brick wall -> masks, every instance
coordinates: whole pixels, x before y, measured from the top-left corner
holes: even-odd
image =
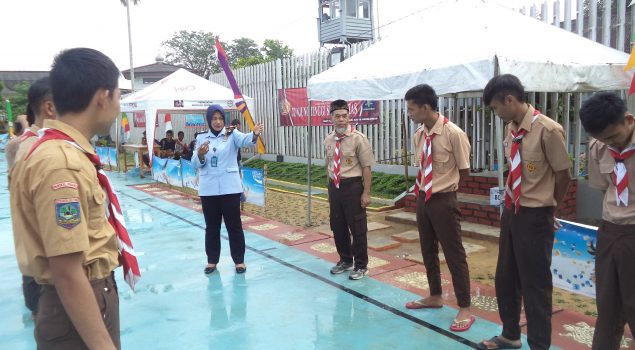
[[[498,227],[500,226],[498,208],[493,206],[459,202],[459,208],[461,211],[463,221]],[[467,181],[461,183],[459,192],[477,195],[486,196],[489,202],[489,188],[497,186],[497,177],[475,176],[470,176]],[[576,220],[576,202],[577,180],[573,180],[564,201],[558,210],[557,217],[568,220]],[[408,195],[396,205],[403,206],[406,211],[415,212],[416,208],[416,202],[415,197]]]
[[[479,176],[469,176],[467,180],[460,182],[459,187],[459,192],[469,194],[481,195],[489,197],[490,193],[490,188],[498,186],[498,181],[497,177]]]
[[[500,225],[499,215],[498,208],[493,206],[476,204],[472,203],[465,203],[459,202],[459,208],[462,214],[462,221],[466,221],[484,225],[499,227]]]

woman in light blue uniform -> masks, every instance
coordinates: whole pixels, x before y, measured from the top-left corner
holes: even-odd
[[[253,132],[245,134],[231,127],[225,128],[227,115],[222,107],[218,105],[213,105],[207,108],[206,118],[210,130],[206,133],[199,134],[196,138],[196,144],[191,161],[194,166],[199,169],[199,194],[206,224],[206,230],[205,245],[208,263],[204,270],[207,275],[214,272],[220,257],[221,244],[220,235],[221,219],[223,219],[228,232],[231,254],[237,273],[243,273],[247,270],[244,263],[245,243],[240,214],[240,196],[243,191],[242,183],[236,159],[239,149],[255,145],[263,127],[260,123],[255,126]]]

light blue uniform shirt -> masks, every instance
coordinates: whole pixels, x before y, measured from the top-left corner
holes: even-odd
[[[198,135],[191,162],[195,168],[199,168],[199,196],[210,196],[242,193],[243,189],[237,162],[238,149],[255,145],[252,132],[245,134],[235,129],[225,140],[226,129],[224,128],[216,137],[210,130],[206,133]],[[198,149],[209,140],[209,150],[205,156],[205,160],[202,164],[198,157]]]

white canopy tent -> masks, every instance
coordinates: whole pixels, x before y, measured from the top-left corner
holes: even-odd
[[[622,71],[629,55],[590,40],[485,0],[446,0],[425,11],[396,23],[382,30],[384,38],[379,42],[328,70],[311,78],[308,83],[308,95],[311,100],[358,99],[401,99],[410,87],[423,83],[433,86],[439,95],[472,91],[480,91],[495,74],[511,73],[519,77],[527,91],[544,92],[577,92],[628,89],[632,74]]]
[[[127,79],[121,74],[120,74],[118,82],[119,88],[122,90],[130,90],[132,89],[131,85],[131,81]]]
[[[439,95],[446,95],[481,91],[494,75],[510,73],[519,77],[528,92],[581,92],[628,89],[633,73],[623,71],[628,58],[627,54],[587,39],[583,37],[485,0],[444,0],[417,14],[382,29],[383,40],[330,69],[309,79],[308,86],[309,100],[375,100],[402,99],[409,88],[424,83],[431,85]],[[502,149],[502,121],[496,117],[497,149]],[[503,187],[503,167],[499,166],[499,188]],[[503,163],[503,152],[497,152],[499,165]]]
[[[180,69],[175,72],[138,92],[126,96],[121,102],[121,112],[135,112],[144,111],[146,118],[146,132],[148,140],[153,140],[155,133],[155,125],[158,112],[171,112],[204,111],[212,104],[218,104],[229,111],[236,110],[234,95],[233,91],[196,75],[184,69]],[[255,111],[254,102],[252,98],[243,95],[250,111]],[[153,143],[148,141],[148,152],[152,155]]]

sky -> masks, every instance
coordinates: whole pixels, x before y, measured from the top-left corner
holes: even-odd
[[[135,67],[154,63],[156,55],[164,52],[161,43],[170,39],[175,32],[181,30],[200,30],[212,32],[226,42],[242,37],[252,38],[260,44],[266,39],[281,40],[298,54],[316,51],[319,47],[317,31],[318,0],[180,0],[176,1],[160,0],[141,0],[137,6],[131,6],[133,57]],[[121,70],[130,69],[126,9],[118,0],[3,0],[0,9],[0,31],[3,41],[0,51],[0,70],[48,70],[55,55],[64,48],[81,47],[90,47],[101,51],[110,57]],[[379,14],[379,25],[388,30],[391,22],[437,3],[442,0],[374,0]],[[486,0],[517,8],[540,2],[538,0]]]

